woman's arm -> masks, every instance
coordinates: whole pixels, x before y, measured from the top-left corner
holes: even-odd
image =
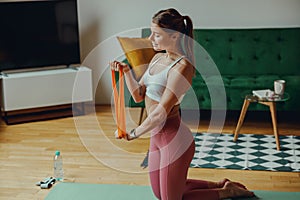
[[[186,93],[186,91],[190,88],[194,71],[193,67],[190,63],[183,59],[177,64],[169,71],[167,83],[166,88],[159,103],[154,105],[149,109],[150,111],[148,116],[140,126],[135,129],[135,136],[138,137],[148,132],[154,128],[158,126],[163,125],[167,117],[171,110],[177,103],[179,98]],[[130,140],[131,138],[127,138]]]
[[[146,88],[143,82],[143,76],[139,82],[134,78],[132,70],[128,71],[130,72],[125,73],[125,80],[128,88],[132,96],[134,101],[137,103],[138,103],[144,100],[146,91]]]
[[[145,96],[146,88],[143,81],[143,75],[139,82],[136,80],[133,74],[133,70],[125,63],[117,61],[114,61],[110,63],[110,66],[112,70],[119,71],[120,68],[122,68],[125,75],[125,78],[126,84],[131,95],[136,103],[138,103],[144,100]],[[152,62],[156,60],[161,56],[162,56],[162,53],[156,53],[152,59],[149,65],[151,65]]]
[[[125,76],[126,86],[127,84],[128,89],[134,100],[136,103],[143,101],[145,96],[145,87],[143,83],[142,79],[138,82],[134,77],[132,73],[133,73],[129,66],[126,64],[122,62],[116,61],[112,62],[110,64],[111,69],[115,71],[119,71],[120,68],[122,68]]]

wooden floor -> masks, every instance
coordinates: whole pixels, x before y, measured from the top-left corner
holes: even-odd
[[[65,182],[117,184],[149,185],[147,169],[143,169],[139,166],[145,156],[148,146],[149,139],[147,135],[140,139],[130,142],[114,139],[113,133],[116,128],[110,106],[97,106],[96,111],[84,116],[72,117],[13,125],[7,125],[0,120],[0,171],[1,175],[0,184],[0,199],[20,199],[24,200],[43,199],[50,190],[40,188],[34,184],[46,177],[53,175],[52,161],[55,150],[60,150],[63,156],[65,175]],[[242,182],[247,185],[249,189],[257,190],[300,191],[300,173],[234,170],[190,168],[189,177],[199,179],[219,180],[225,177]],[[250,113],[241,130],[242,133],[251,133],[272,134],[271,120],[268,113]],[[278,116],[278,123],[280,134],[291,135],[300,135],[300,125],[298,117]],[[237,121],[238,113],[232,113],[227,116],[222,132],[232,133]],[[199,125],[192,120],[188,121],[190,128],[202,131],[207,131],[209,123],[209,117],[204,114],[200,119],[204,118]],[[140,110],[136,108],[129,111],[131,116],[137,123]],[[128,124],[129,128],[134,127],[134,124]]]

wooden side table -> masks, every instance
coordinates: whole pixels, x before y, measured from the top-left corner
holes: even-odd
[[[272,98],[265,98],[261,99],[256,96],[252,95],[247,95],[245,96],[243,105],[238,122],[235,130],[234,131],[234,137],[233,141],[235,141],[238,139],[238,135],[242,126],[246,113],[251,102],[252,103],[259,103],[268,106],[270,110],[272,120],[273,128],[276,144],[277,151],[278,150],[280,150],[280,145],[278,129],[277,124],[276,107],[276,103],[279,102],[284,102],[288,100],[289,98],[289,94],[285,93],[283,97],[279,97],[271,99]]]

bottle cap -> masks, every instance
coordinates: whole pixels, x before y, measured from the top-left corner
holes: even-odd
[[[57,156],[61,155],[60,154],[60,151],[56,151],[55,154]]]

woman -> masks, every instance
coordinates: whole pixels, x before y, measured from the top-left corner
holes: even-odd
[[[164,51],[164,53],[157,53],[150,63],[148,68],[139,82],[135,80],[127,64],[116,61],[110,63],[111,69],[118,71],[121,67],[125,73],[125,79],[129,90],[136,103],[145,100],[146,108],[148,115],[141,125],[127,133],[127,140],[133,140],[146,133],[151,131],[149,154],[149,172],[152,189],[156,197],[163,200],[199,199],[208,200],[223,199],[231,197],[244,196],[253,196],[253,193],[249,191],[240,183],[232,182],[227,179],[217,182],[187,179],[187,172],[194,154],[195,146],[192,134],[188,127],[180,120],[179,108],[180,102],[186,92],[190,87],[195,71],[193,64],[194,63],[193,50],[193,25],[190,17],[181,15],[176,9],[170,9],[162,10],[153,16],[151,26],[151,34],[149,38],[152,42],[153,48],[157,51]]]

